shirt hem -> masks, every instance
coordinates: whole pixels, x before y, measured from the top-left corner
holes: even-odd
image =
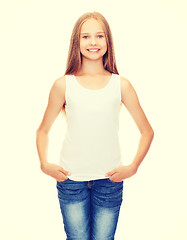
[[[69,179],[75,181],[89,181],[96,180],[105,179],[109,177],[104,176],[90,177],[77,177],[71,176],[73,177],[69,176],[68,177]]]

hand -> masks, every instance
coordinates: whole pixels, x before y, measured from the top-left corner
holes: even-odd
[[[58,165],[50,163],[44,163],[42,164],[41,165],[41,170],[46,174],[54,178],[58,181],[63,181],[67,179],[68,178],[67,175],[71,175],[71,173],[67,171]]]
[[[136,169],[133,165],[129,165],[127,166],[121,166],[116,168],[111,171],[106,173],[106,176],[110,176],[110,180],[114,181],[115,182],[120,182],[124,180],[122,179],[128,178],[132,176],[137,172],[137,167]]]

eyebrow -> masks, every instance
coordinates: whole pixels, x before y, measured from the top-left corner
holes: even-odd
[[[86,34],[90,34],[88,33],[81,33],[80,35]],[[103,32],[96,32],[99,33],[105,33]]]

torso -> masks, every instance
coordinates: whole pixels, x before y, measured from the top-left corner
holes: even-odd
[[[83,76],[77,75],[75,76],[77,80],[82,86],[86,88],[95,90],[103,88],[107,85],[110,80],[111,76],[111,73],[108,72],[108,74],[101,76]],[[65,96],[65,91],[66,87],[65,80],[65,76],[64,76],[61,78],[62,82],[62,86],[63,96]],[[122,94],[123,87],[122,80],[120,77],[121,83],[121,96]],[[65,100],[63,107],[66,105],[66,101]],[[122,101],[121,104],[122,106]]]
[[[117,131],[119,127],[119,106],[121,102],[120,89],[120,76],[116,74],[112,74],[94,77],[92,76],[86,77],[75,75],[71,75],[65,75],[67,104],[66,109],[66,115],[67,125],[64,143],[62,147],[60,158],[60,165],[72,173],[71,179],[77,181],[87,181],[97,179],[101,179],[105,177],[104,174],[108,171],[120,165],[121,161],[120,149]],[[81,82],[76,83],[75,77]],[[91,88],[90,90],[84,89],[82,88]],[[78,84],[84,86],[82,87],[78,86]],[[103,142],[106,143],[102,146]]]

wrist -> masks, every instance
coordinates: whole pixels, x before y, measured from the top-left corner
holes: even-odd
[[[41,170],[43,170],[48,163],[47,161],[43,161],[45,162],[41,162],[40,165]]]
[[[138,165],[136,163],[132,163],[128,166],[132,169],[132,171],[136,173],[138,169]]]

